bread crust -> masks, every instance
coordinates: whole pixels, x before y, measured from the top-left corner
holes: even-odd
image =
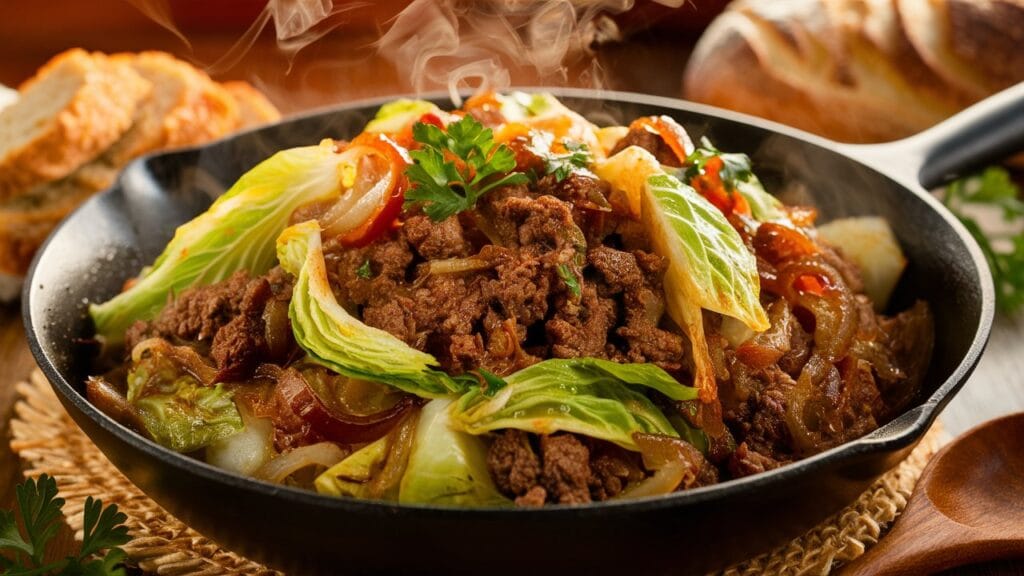
[[[243,81],[229,81],[221,84],[234,99],[238,105],[239,115],[239,128],[248,128],[277,121],[281,118],[281,114],[273,104],[268,100],[264,94],[247,82]]]
[[[111,58],[130,66],[154,84],[154,98],[137,111],[132,129],[106,152],[103,159],[108,164],[119,167],[136,157],[156,150],[194,145],[222,137],[236,128],[239,115],[237,106],[228,92],[196,68],[164,52],[149,51],[136,54],[115,54]],[[162,102],[164,98],[170,98],[170,103]]]
[[[150,85],[131,69],[113,62],[101,54],[91,54],[79,49],[72,49],[55,57],[24,85],[19,100],[0,114],[18,115],[38,104],[37,99],[45,98],[46,77],[51,74],[65,74],[75,76],[79,84],[67,104],[53,117],[48,119],[33,138],[23,144],[0,153],[0,202],[24,193],[37,185],[64,177],[105,150],[129,128],[137,105],[149,93]]]
[[[1011,82],[1024,81],[1024,52],[1015,53],[1002,63],[983,66],[951,58],[966,58],[996,48],[980,48],[985,42],[1005,48],[1024,32],[1024,8],[1024,0],[815,0],[788,0],[783,4],[742,0],[734,3],[706,30],[693,53],[685,73],[684,94],[689,99],[772,119],[845,142],[874,142],[898,139],[918,132]],[[980,38],[994,27],[1005,32]],[[965,67],[971,68],[970,78],[955,71]],[[968,28],[974,38],[968,40],[963,37]],[[984,85],[975,76],[987,79]]]

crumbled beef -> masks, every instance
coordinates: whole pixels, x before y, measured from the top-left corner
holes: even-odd
[[[389,298],[399,292],[399,287],[406,281],[407,273],[414,259],[412,248],[401,232],[361,248],[349,248],[342,246],[333,239],[325,243],[324,250],[330,283],[338,300],[343,306],[352,307],[364,305],[378,298]],[[369,269],[369,276],[358,271]]]
[[[468,256],[471,248],[464,239],[463,228],[457,216],[452,216],[440,222],[434,222],[424,215],[415,215],[406,220],[403,227],[409,242],[416,250],[419,255],[428,260],[462,257]]]
[[[499,216],[518,224],[516,238],[518,246],[528,249],[534,255],[567,249],[574,253],[586,239],[572,218],[572,206],[552,196],[541,196],[535,199],[531,198],[513,197],[507,198],[498,208]]]
[[[250,278],[246,271],[238,271],[226,280],[207,286],[191,288],[184,291],[167,306],[153,324],[153,329],[157,334],[172,336],[182,340],[210,342],[218,330],[238,315]]]
[[[538,183],[538,191],[543,194],[549,194],[561,200],[568,202],[574,207],[580,207],[591,210],[610,210],[608,198],[610,191],[610,184],[584,172],[575,171],[570,173],[560,180],[553,174],[542,178]]]
[[[731,379],[730,399],[735,401],[736,405],[726,405],[723,397],[724,419],[739,442],[745,442],[751,449],[776,458],[786,458],[785,454],[791,453],[792,441],[786,419],[787,399],[796,384],[793,378],[774,365],[761,368],[752,368],[732,357],[730,364]]]
[[[514,499],[519,506],[539,506],[545,503],[578,504],[609,499],[621,493],[628,485],[638,482],[646,476],[638,453],[627,451],[613,444],[566,433],[543,436],[536,442],[531,442],[531,436],[519,430],[505,430],[496,436],[489,449],[487,459],[488,467],[498,489],[507,496]]]
[[[641,147],[654,155],[661,164],[677,167],[682,165],[680,160],[672,149],[659,135],[644,128],[631,128],[628,132],[612,149],[611,156],[626,148],[633,145]]]
[[[541,485],[535,485],[525,494],[515,498],[515,505],[522,507],[541,507],[545,504],[547,497],[547,492]]]
[[[593,284],[586,283],[582,288],[578,303],[570,298],[564,298],[556,308],[555,317],[545,323],[545,328],[548,340],[551,345],[551,355],[560,358],[589,357],[607,358],[607,340],[609,331],[617,322],[617,308],[615,302],[610,298],[598,296],[597,289]]]
[[[662,278],[666,265],[663,258],[642,251],[626,252],[602,246],[592,249],[588,254],[588,260],[599,273],[603,281],[602,291],[609,295],[622,294],[625,323],[614,332],[626,342],[625,358],[631,362],[653,362],[669,371],[681,369],[684,352],[684,341],[679,334],[658,327],[665,308],[661,285]]]
[[[592,498],[596,501],[602,501],[617,496],[630,484],[642,480],[645,476],[638,453],[627,451],[612,444],[598,443],[591,449],[592,457],[590,463],[592,474],[589,483]]]
[[[371,305],[364,307],[362,314],[362,319],[365,324],[388,332],[410,345],[415,345],[417,336],[417,327],[414,310],[416,309],[415,303],[412,299],[402,296],[395,296],[391,299],[378,299]]]
[[[530,445],[528,435],[523,431],[512,429],[508,429],[496,437],[492,443],[488,452],[487,463],[497,487],[503,493],[513,497],[527,494],[533,487],[537,485],[541,470],[540,461]]]
[[[125,350],[129,355],[136,345],[145,340],[153,336],[153,332],[150,323],[137,320],[130,326],[125,335]]]
[[[501,264],[495,268],[497,279],[484,281],[482,285],[482,296],[494,305],[508,317],[516,318],[522,325],[530,325],[545,318],[548,311],[548,295],[552,289],[553,283],[552,278],[553,272],[539,259],[524,256],[513,261]]]
[[[540,444],[543,465],[542,484],[553,501],[562,504],[579,504],[591,502],[589,487],[591,472],[589,461],[589,450],[578,438],[571,434],[556,434],[541,437]]]
[[[785,461],[781,462],[770,456],[754,451],[745,443],[741,443],[732,454],[727,465],[730,474],[735,478],[746,476],[774,469],[785,463]]]
[[[258,278],[249,283],[244,294],[238,315],[216,332],[211,349],[211,356],[216,362],[219,369],[216,381],[232,381],[247,377],[267,353],[267,347],[263,314],[266,304],[273,296],[271,285],[265,278]]]

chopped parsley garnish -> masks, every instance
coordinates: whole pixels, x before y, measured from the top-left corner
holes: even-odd
[[[559,276],[566,285],[573,297],[577,299],[581,297],[581,288],[577,277],[568,264],[561,264],[557,266],[557,271]]]
[[[996,291],[997,304],[1002,313],[1011,314],[1020,310],[1024,304],[1024,203],[1020,198],[1020,189],[1014,184],[1005,168],[991,167],[980,174],[953,182],[945,190],[941,197],[947,208],[959,218],[981,247],[991,270]],[[989,207],[1001,210],[1004,221],[1012,225],[1013,229],[1007,232],[986,231],[971,213],[972,208]]]
[[[83,512],[83,532],[81,549],[77,554],[58,560],[46,562],[46,547],[59,530],[64,499],[58,497],[56,481],[44,473],[37,481],[30,479],[16,487],[16,503],[24,530],[19,530],[19,522],[12,511],[0,511],[0,549],[12,553],[10,558],[0,556],[0,568],[4,574],[15,575],[57,574],[66,575],[124,576],[125,571],[122,565],[126,553],[117,547],[130,541],[127,527],[123,524],[128,518],[113,505],[104,508],[101,501],[88,497]],[[107,550],[106,556],[98,557],[103,550]]]
[[[357,268],[356,273],[357,277],[364,279],[369,279],[372,277],[372,273],[370,265],[370,261],[368,259],[363,262],[363,264]]]
[[[554,175],[557,182],[561,182],[575,171],[585,169],[593,161],[588,147],[584,143],[571,141],[567,139],[562,142],[566,152],[559,154],[551,152],[552,136],[545,132],[533,132],[530,150],[544,161],[545,175]]]
[[[410,155],[414,162],[405,172],[414,187],[405,193],[405,207],[421,205],[425,214],[433,221],[441,221],[455,214],[472,208],[480,197],[497,187],[528,182],[526,174],[512,171],[516,168],[515,155],[506,145],[494,143],[492,130],[484,127],[471,116],[467,116],[448,125],[446,131],[428,123],[416,123],[413,127],[413,139],[421,145],[420,149],[411,151]]]
[[[714,147],[708,139],[705,137],[701,139],[701,144],[686,158],[684,175],[688,181],[705,173],[708,162],[717,157],[721,160],[722,166],[718,173],[720,178],[728,191],[732,191],[736,189],[738,183],[751,180],[754,176],[752,171],[751,160],[746,154],[738,153],[725,153]]]

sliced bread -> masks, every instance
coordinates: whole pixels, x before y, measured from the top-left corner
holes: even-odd
[[[137,110],[131,129],[104,154],[102,160],[108,165],[120,167],[137,156],[161,149],[193,145],[218,138],[235,129],[238,123],[238,106],[228,92],[196,68],[163,52],[150,51],[137,54],[118,54],[111,57],[115,61],[126,63],[154,86],[152,97]]]
[[[23,85],[19,100],[0,111],[0,201],[25,193],[37,185],[62,178],[98,155],[120,138],[131,125],[139,102],[145,100],[151,85],[130,67],[112,61],[102,54],[73,49],[56,56]]]

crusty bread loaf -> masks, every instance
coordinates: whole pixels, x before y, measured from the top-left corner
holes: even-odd
[[[155,150],[192,145],[219,138],[235,129],[239,121],[238,106],[228,92],[198,69],[166,53],[151,51],[138,54],[116,54],[110,59],[129,65],[154,86],[152,97],[138,109],[131,129],[104,154],[103,161],[108,165],[119,167],[138,156]]]
[[[689,99],[773,119],[838,140],[852,142],[876,142],[901,138],[922,130],[987,95],[1024,80],[1024,0],[788,0],[784,2],[736,1],[710,25],[696,47],[684,75],[684,95]]]
[[[241,81],[222,86],[191,65],[159,51],[107,56],[72,50],[56,58],[22,86],[18,114],[30,117],[31,122],[3,121],[6,112],[0,115],[0,152],[10,147],[4,129],[27,141],[29,151],[41,160],[21,170],[25,155],[0,158],[0,193],[6,176],[9,195],[0,194],[0,301],[14,298],[36,251],[56,225],[91,195],[110,186],[123,166],[139,155],[163,149],[200,144],[225,135],[239,128],[279,119],[278,111],[255,88]],[[5,163],[26,174],[9,175]]]
[[[239,128],[248,128],[278,121],[281,116],[276,107],[268,100],[264,94],[247,82],[243,81],[229,81],[222,84],[225,89],[229,92],[238,105],[239,115]]]
[[[112,61],[101,54],[90,54],[78,48],[60,54],[39,70],[38,74],[24,84],[18,101],[0,112],[0,201],[22,194],[39,184],[64,177],[105,150],[130,127],[138,104],[147,96],[151,86],[129,67]]]

